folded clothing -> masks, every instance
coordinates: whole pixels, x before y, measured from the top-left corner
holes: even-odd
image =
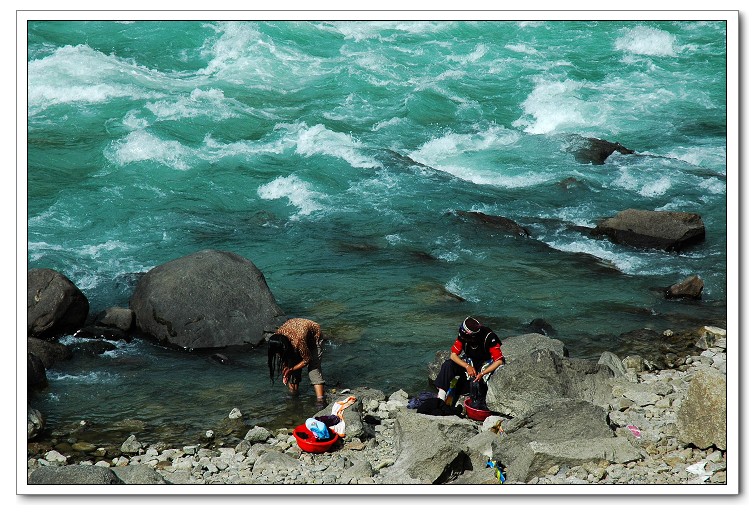
[[[417,396],[412,398],[408,401],[407,408],[412,409],[417,409],[426,401],[437,397],[437,392],[432,392],[427,391],[423,392],[420,392]]]

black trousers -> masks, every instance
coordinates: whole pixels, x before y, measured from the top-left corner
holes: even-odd
[[[470,382],[467,378],[465,369],[448,358],[442,365],[438,375],[434,381],[433,385],[445,391],[449,389],[451,380],[458,375],[459,378],[456,385],[457,395],[466,394],[470,393]],[[475,397],[479,395],[484,399],[487,392],[487,386],[482,379],[475,384]]]

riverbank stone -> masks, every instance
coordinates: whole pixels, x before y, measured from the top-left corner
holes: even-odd
[[[92,465],[67,465],[65,466],[48,466],[35,469],[29,476],[28,483],[32,485],[106,485],[124,484],[110,468]]]
[[[691,379],[687,396],[682,402],[677,415],[677,424],[680,442],[691,444],[700,449],[706,449],[713,446],[721,450],[726,450],[726,376],[716,370],[708,369],[696,372]]]

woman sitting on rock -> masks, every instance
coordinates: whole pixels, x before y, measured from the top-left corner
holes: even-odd
[[[453,378],[459,376],[456,386],[457,395],[471,392],[470,396],[473,409],[486,409],[485,400],[487,392],[487,387],[485,383],[491,374],[502,364],[504,359],[501,350],[501,340],[493,331],[474,318],[468,316],[459,327],[458,336],[451,349],[450,358],[443,363],[434,384],[438,389],[438,397],[444,400]]]

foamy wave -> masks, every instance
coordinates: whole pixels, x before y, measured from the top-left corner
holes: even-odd
[[[503,47],[514,52],[530,55],[538,53],[537,50],[524,44],[508,44]]]
[[[640,195],[647,197],[656,197],[665,194],[672,185],[671,180],[667,177],[663,177],[657,180],[645,183],[639,191]]]
[[[668,153],[667,157],[679,160],[698,166],[710,168],[717,171],[720,170],[725,174],[726,166],[726,152],[725,148],[705,147],[694,147],[690,148],[680,148]]]
[[[136,130],[145,129],[150,125],[148,119],[140,118],[137,111],[132,110],[127,113],[124,117],[122,122],[123,126],[127,128],[132,131]]]
[[[571,80],[560,82],[540,81],[523,103],[523,115],[511,125],[515,127],[521,127],[525,132],[533,134],[545,134],[558,131],[563,132],[589,126],[603,126],[607,118],[606,108],[599,103],[588,102],[579,98],[578,94],[583,85]]]
[[[624,253],[617,253],[603,246],[605,242],[588,240],[582,241],[558,242],[555,241],[545,242],[549,246],[559,251],[578,254],[588,254],[607,262],[610,263],[623,273],[636,275],[641,274],[646,267],[646,262],[640,257]],[[653,273],[659,272],[654,269]]]
[[[86,293],[94,291],[99,287],[101,278],[95,271],[87,270],[78,270],[72,273],[71,279],[82,292]]]
[[[408,154],[413,160],[430,165],[439,163],[446,159],[466,153],[472,153],[492,149],[505,148],[519,141],[519,135],[512,131],[496,126],[494,126],[482,132],[471,134],[450,133],[431,140],[424,144],[416,151]]]
[[[447,22],[403,21],[405,22],[387,21],[383,22],[381,21],[359,22],[345,21],[343,22],[332,22],[328,24],[343,35],[344,39],[351,40],[358,42],[371,39],[376,39],[382,41],[392,41],[396,39],[397,33],[385,35],[386,31],[410,34],[419,34],[433,32],[447,28]]]
[[[226,144],[220,143],[208,135],[204,139],[204,148],[201,157],[210,161],[216,161],[227,157],[248,156],[252,156],[262,154],[268,154],[279,155],[292,145],[282,140],[277,140],[270,142],[246,141],[239,141]]]
[[[476,62],[480,59],[487,53],[488,49],[486,45],[482,44],[478,44],[472,52],[468,54],[457,56],[455,55],[448,58],[450,61],[462,64],[468,64]]]
[[[486,259],[486,254],[478,249],[473,250],[465,247],[459,235],[457,234],[450,236],[440,236],[434,242],[436,246],[442,250],[432,252],[432,255],[441,260],[452,263],[458,261],[462,258],[469,259],[473,258],[480,260]]]
[[[97,371],[80,374],[68,374],[49,370],[47,373],[48,380],[52,382],[60,382],[80,384],[106,384],[118,382],[118,375],[107,372]]]
[[[219,38],[212,42],[206,42],[200,52],[203,57],[210,58],[207,67],[200,73],[213,74],[235,67],[240,72],[250,67],[259,73],[261,77],[269,77],[270,73],[268,68],[260,65],[253,58],[253,54],[250,50],[256,47],[260,43],[261,35],[252,24],[235,22],[217,24],[214,29],[220,34]]]
[[[551,177],[546,173],[529,172],[514,176],[506,176],[497,171],[472,168],[462,166],[440,165],[433,167],[464,181],[480,185],[498,186],[508,189],[526,188],[551,181]]]
[[[701,181],[699,185],[701,189],[705,189],[711,193],[716,194],[726,194],[726,185],[725,181],[715,178],[711,177]]]
[[[163,140],[146,130],[138,129],[112,144],[105,152],[107,159],[121,166],[136,162],[147,161],[155,161],[177,170],[186,170],[190,168],[192,161],[199,160],[213,162],[227,157],[250,156],[265,154],[278,155],[291,148],[298,154],[308,157],[319,155],[334,157],[345,161],[355,168],[381,168],[380,162],[365,154],[366,147],[349,135],[332,131],[319,124],[311,128],[303,124],[280,124],[275,127],[279,139],[263,141],[238,141],[226,144],[217,141],[209,135],[205,136],[202,146],[196,149],[188,147],[176,141]],[[131,118],[132,123],[139,126],[135,118]]]
[[[388,242],[390,245],[394,246],[398,244],[403,241],[402,237],[400,235],[396,234],[389,234],[391,235],[386,235],[385,238]]]
[[[53,226],[57,228],[80,228],[84,226],[86,222],[79,219],[75,219],[70,215],[66,213],[61,213],[60,214],[57,203],[38,215],[28,219],[28,227],[38,227]]]
[[[520,28],[524,28],[531,27],[536,28],[544,25],[547,22],[541,21],[519,21],[521,22],[517,22],[517,24]]]
[[[462,180],[483,185],[492,185],[513,188],[526,187],[542,183],[548,180],[547,174],[542,174],[531,172],[513,176],[503,175],[500,171],[483,169],[469,163],[480,153],[493,150],[505,149],[518,141],[520,137],[516,132],[495,126],[484,131],[473,134],[466,134],[450,133],[431,140],[424,144],[416,151],[409,153],[409,157],[417,162],[448,173]]]
[[[67,249],[60,245],[50,244],[46,242],[35,242],[29,241],[27,244],[28,259],[31,264],[42,259],[52,253],[58,253],[67,250]]]
[[[52,105],[64,103],[101,103],[116,98],[143,99],[154,99],[163,96],[158,92],[150,89],[149,84],[156,72],[115,57],[106,55],[85,45],[60,47],[52,55],[28,63],[28,101],[30,114],[44,109]],[[141,77],[146,87],[136,85]]]
[[[121,166],[136,162],[147,161],[155,161],[174,169],[181,170],[189,169],[189,160],[195,155],[195,151],[175,141],[165,141],[144,130],[137,130],[129,134],[124,138],[115,142],[105,153],[106,157],[111,161]]]
[[[637,176],[625,167],[620,167],[620,176],[612,182],[612,186],[635,192],[644,197],[657,197],[666,193],[673,185],[671,178],[667,176],[662,176],[658,178],[653,178],[643,174]]]
[[[236,84],[244,84],[248,87],[260,87],[266,89],[284,87],[288,89],[301,87],[295,81],[300,80],[304,84],[313,77],[321,74],[322,59],[309,54],[300,53],[292,46],[287,46],[264,35],[253,24],[233,21],[214,24],[213,28],[220,35],[212,41],[206,41],[200,53],[209,60],[207,67],[198,73],[208,75]]]
[[[342,159],[355,168],[377,168],[381,166],[378,161],[361,153],[365,148],[362,144],[349,135],[332,131],[326,128],[321,123],[313,127],[308,127],[304,125],[297,126],[295,137],[296,153],[308,157],[315,155],[325,155]]]
[[[450,293],[460,297],[471,302],[479,302],[480,299],[476,296],[476,292],[474,288],[466,287],[462,284],[462,280],[459,276],[455,276],[444,285],[445,289]]]
[[[396,117],[394,117],[389,120],[377,123],[372,126],[372,131],[378,131],[385,128],[401,124],[403,121],[403,119]]]
[[[668,32],[661,30],[644,26],[639,26],[630,30],[623,36],[617,39],[614,44],[614,49],[640,55],[659,56],[674,56],[678,54],[675,48],[676,42],[676,37]]]
[[[104,252],[108,254],[115,250],[126,250],[130,249],[130,246],[120,241],[108,240],[107,242],[94,245],[85,245],[78,250],[78,254],[84,257],[93,258],[98,258]]]
[[[187,96],[180,97],[176,100],[162,100],[155,102],[147,103],[146,107],[160,120],[176,120],[206,116],[213,120],[218,121],[241,116],[247,110],[235,100],[226,98],[221,90],[215,89],[204,90],[195,89]]]
[[[564,207],[556,210],[554,213],[559,219],[572,224],[585,227],[593,226],[595,220],[594,213],[594,208],[588,205],[580,205],[578,206],[574,206]],[[541,214],[545,219],[550,215],[546,214]]]
[[[295,206],[298,210],[298,215],[291,218],[298,218],[298,216],[305,216],[315,211],[322,210],[323,206],[318,203],[316,199],[320,194],[311,189],[311,185],[294,175],[286,177],[279,177],[269,183],[258,188],[257,193],[260,198],[267,200],[273,200],[287,197],[289,205]]]

